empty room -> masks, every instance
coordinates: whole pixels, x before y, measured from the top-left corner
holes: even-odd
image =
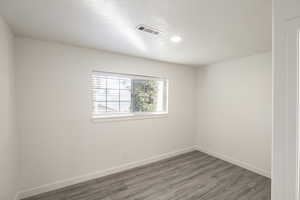
[[[295,18],[298,7],[291,4],[287,8],[282,0],[227,0],[25,0],[0,0],[0,200],[297,200],[299,190],[297,118],[298,114],[297,98],[298,70],[293,57],[285,61],[285,47],[296,51],[296,45],[285,46],[285,20]],[[287,43],[299,44],[290,38]]]

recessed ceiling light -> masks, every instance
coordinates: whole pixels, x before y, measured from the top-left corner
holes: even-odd
[[[181,37],[176,35],[177,36],[172,36],[170,39],[172,42],[177,43],[181,41],[183,39]]]

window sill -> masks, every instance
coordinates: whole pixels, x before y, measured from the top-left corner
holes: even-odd
[[[164,113],[151,113],[147,114],[143,113],[144,114],[133,114],[115,115],[104,116],[98,117],[94,117],[92,118],[92,122],[96,122],[94,123],[100,122],[104,122],[119,121],[136,120],[152,119],[155,118],[166,118],[168,117],[168,113],[166,112],[162,112]]]

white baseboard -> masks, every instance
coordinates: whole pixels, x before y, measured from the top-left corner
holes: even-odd
[[[138,167],[155,162],[172,157],[182,154],[190,152],[196,149],[195,148],[194,146],[190,147],[171,152],[158,155],[159,156],[154,156],[150,158],[135,162],[129,163],[116,167],[92,173],[68,179],[55,182],[30,189],[21,191],[17,194],[18,199],[21,199],[37,195],[43,193],[62,188],[68,186],[83,182],[94,179],[103,177],[112,174],[128,170],[133,168]]]
[[[271,178],[271,172],[266,171],[262,169],[260,169],[252,165],[247,163],[233,158],[222,154],[221,153],[217,153],[203,148],[199,146],[196,146],[195,149],[196,150],[203,152],[215,157],[233,164],[246,169],[250,171],[254,172],[258,174],[266,177]]]

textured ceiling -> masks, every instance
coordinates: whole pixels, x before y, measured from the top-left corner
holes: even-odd
[[[141,0],[21,0],[0,0],[0,13],[8,22],[16,34],[41,39],[57,41],[71,44],[100,49],[159,60],[190,65],[201,65],[213,63],[223,60],[244,56],[271,50],[272,32],[271,0]],[[146,33],[140,32],[135,29],[138,24],[145,24],[155,27],[163,32],[161,36],[156,37]],[[180,35],[182,39],[181,43],[173,43],[168,39],[174,35]]]

